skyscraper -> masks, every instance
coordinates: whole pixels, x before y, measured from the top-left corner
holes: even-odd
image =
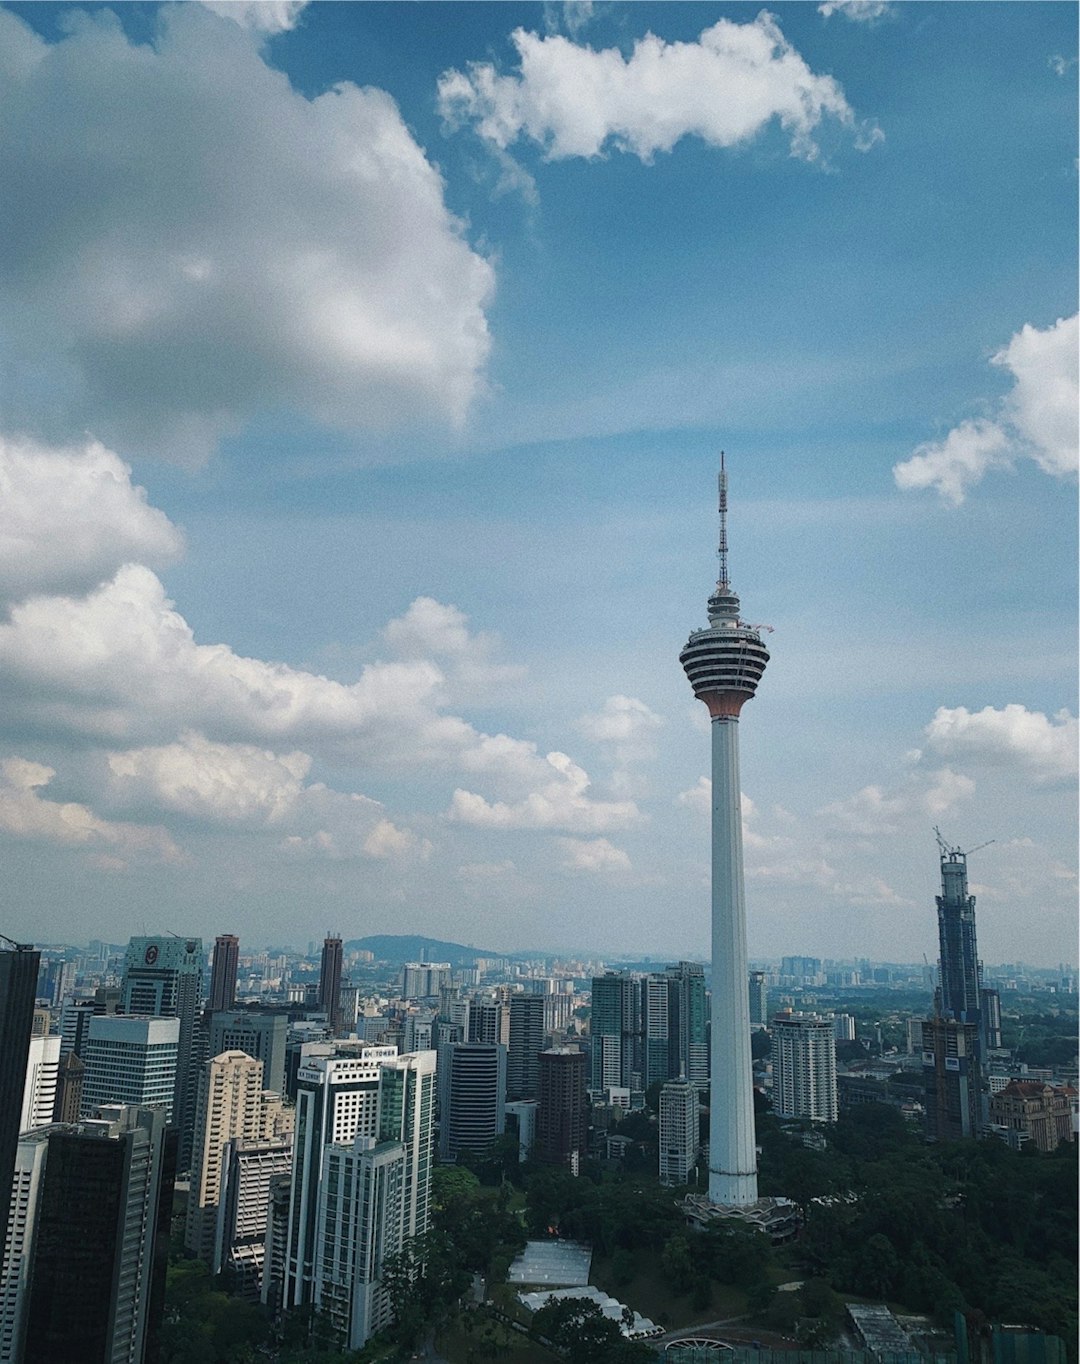
[[[82,1096],[82,1112],[86,1117],[102,1104],[122,1104],[147,1107],[162,1106],[167,1121],[173,1121],[180,1020],[173,1018],[111,1016],[103,1015],[91,1018],[85,1049],[85,1071]]]
[[[207,1005],[208,1010],[215,1011],[231,1009],[235,1002],[239,952],[239,939],[234,935],[218,935],[215,940],[212,963],[210,988]]]
[[[540,1054],[539,1089],[534,1154],[541,1160],[564,1165],[576,1176],[586,1156],[588,1127],[585,1078],[585,1055],[575,1048],[561,1047],[546,1050]]]
[[[499,1043],[469,1042],[442,1044],[438,1050],[438,1079],[440,1122],[440,1159],[446,1163],[455,1163],[460,1153],[466,1150],[475,1156],[484,1156],[505,1129],[506,1063],[506,1047]]]
[[[712,993],[709,1200],[717,1205],[743,1207],[758,1201],[750,1038],[738,738],[738,720],[743,705],[754,696],[769,657],[757,629],[740,620],[740,601],[730,585],[727,556],[727,481],[722,459],[719,483],[720,538],[718,583],[708,602],[709,628],[693,632],[679,657],[697,697],[707,705],[711,719],[712,749]]]
[[[981,979],[976,940],[975,897],[968,894],[966,866],[966,854],[959,849],[948,847],[937,833],[940,854],[942,895],[936,897],[939,932],[940,962],[940,1015],[963,1022],[979,1022]]]
[[[23,1359],[23,1344],[38,1203],[50,1133],[42,1128],[22,1135],[18,1143],[12,1190],[11,1213],[0,1273],[0,1364],[12,1364]]]
[[[803,1118],[821,1122],[835,1122],[838,1117],[834,1026],[831,1020],[813,1014],[786,1012],[774,1016],[772,1028],[773,1106],[778,1117]]]
[[[509,1002],[509,1036],[507,1062],[507,1099],[511,1101],[536,1099],[539,1069],[539,1054],[543,1050],[545,1034],[544,1013],[544,996],[537,994],[521,993],[512,995]]]
[[[590,1031],[591,1045],[589,1086],[597,1092],[612,1088],[642,1089],[642,1060],[641,979],[628,972],[609,972],[592,980]]]
[[[285,1092],[285,1061],[288,1037],[288,1012],[265,1009],[238,1009],[212,1013],[209,1025],[209,1054],[214,1057],[226,1051],[241,1051],[263,1063],[263,1083],[265,1088]]]
[[[768,1023],[768,1002],[767,979],[765,973],[761,971],[752,971],[749,978],[749,1014],[752,1027],[766,1027]]]
[[[674,1079],[683,1074],[691,1084],[703,1089],[709,1084],[706,992],[703,966],[698,963],[682,961],[664,968],[669,984],[669,1025],[670,1051],[669,1064],[666,1078]]]
[[[33,1036],[30,1041],[20,1121],[20,1133],[52,1123],[55,1104],[61,1039],[58,1034]]]
[[[678,1187],[688,1184],[696,1164],[700,1142],[700,1122],[698,1089],[684,1078],[665,1082],[660,1093],[659,1120],[659,1177],[662,1184]]]
[[[6,1233],[22,1106],[41,953],[28,944],[16,944],[0,935],[0,943],[10,944],[11,951],[0,947],[0,1250]]]
[[[41,1190],[26,1318],[25,1359],[34,1364],[113,1364],[146,1359],[148,1343],[160,1323],[173,1184],[174,1137],[166,1131],[164,1111],[106,1105],[96,1118],[71,1127],[50,1128]]]
[[[319,988],[319,1006],[327,1015],[331,1036],[336,1036],[340,1030],[340,993],[343,963],[343,945],[340,937],[327,936],[323,945],[321,961]]]
[[[179,1134],[178,1163],[182,1171],[190,1168],[199,1067],[205,1057],[205,1036],[202,1030],[199,1011],[202,998],[203,956],[201,939],[132,937],[127,950],[121,996],[124,1014],[178,1019],[180,1023],[178,1042],[173,1118]]]

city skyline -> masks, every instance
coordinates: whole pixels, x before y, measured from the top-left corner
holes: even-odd
[[[935,824],[970,860],[983,959],[1076,963],[1076,547],[1076,12],[1069,6],[774,5],[550,6],[283,4],[99,7],[75,21],[64,4],[0,7],[7,119],[0,137],[12,246],[0,264],[6,392],[0,414],[0,621],[0,835],[11,893],[2,929],[17,940],[237,933],[241,945],[414,932],[504,951],[568,947],[703,960],[709,940],[707,722],[674,661],[709,581],[720,449],[731,473],[734,576],[773,657],[742,761],[749,959],[794,952],[912,962],[937,953]]]

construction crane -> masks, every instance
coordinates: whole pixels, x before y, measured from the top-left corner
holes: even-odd
[[[948,855],[966,857],[994,843],[995,839],[988,840],[966,851],[958,847],[952,847],[946,843],[938,826],[934,825],[933,830],[942,856]]]

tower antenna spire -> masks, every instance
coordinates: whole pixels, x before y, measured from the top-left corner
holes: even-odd
[[[727,478],[724,452],[721,450],[721,463],[718,481],[719,507],[719,573],[718,586],[724,589],[729,588],[728,555],[727,526]]]

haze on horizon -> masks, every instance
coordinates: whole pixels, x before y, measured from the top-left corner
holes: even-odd
[[[930,6],[873,0],[781,5],[211,3],[0,6],[0,175],[7,189],[0,267],[0,837],[8,884],[0,931],[19,939],[123,941],[136,932],[237,933],[245,944],[412,932],[489,947],[702,957],[708,941],[708,723],[677,662],[715,581],[715,468],[728,452],[732,580],[748,620],[769,624],[770,669],[740,724],[750,954],[914,961],[936,954],[937,826],[971,858],[984,960],[1076,963],[1077,12],[1056,3]]]

